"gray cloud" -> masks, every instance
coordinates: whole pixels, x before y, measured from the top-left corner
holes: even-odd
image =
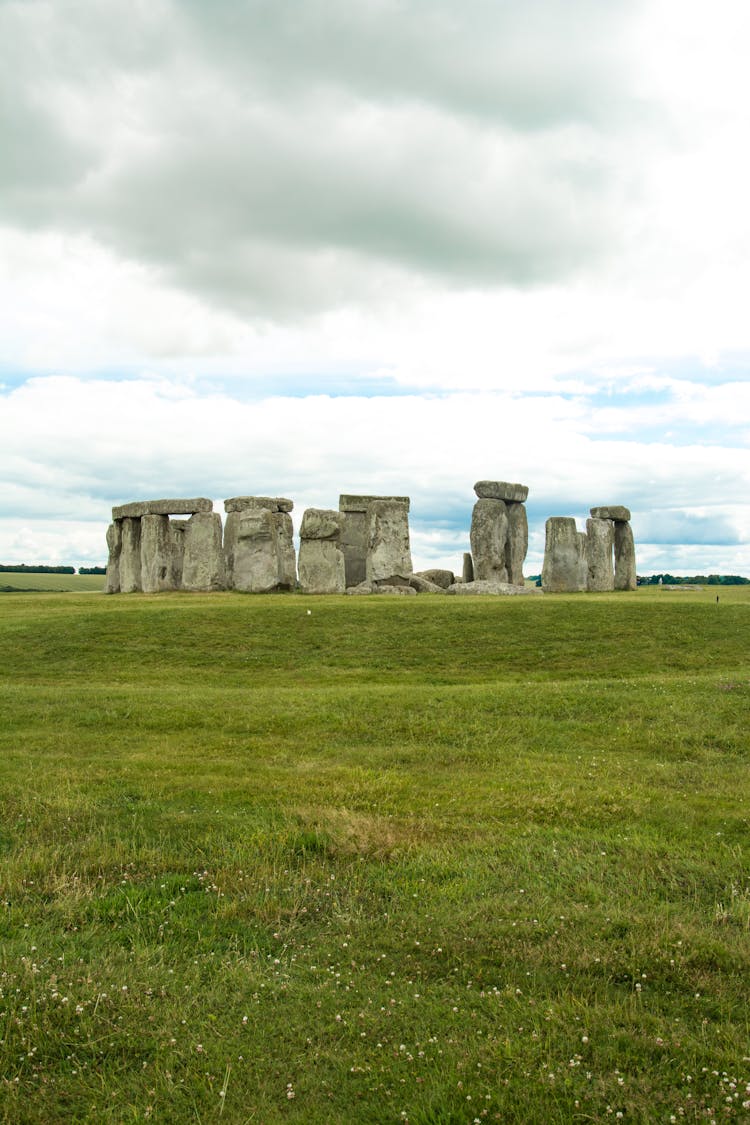
[[[0,203],[6,220],[87,233],[126,258],[150,264],[171,282],[225,308],[272,317],[390,295],[402,285],[436,282],[453,286],[505,283],[528,285],[569,277],[616,247],[624,196],[635,189],[620,148],[639,118],[623,43],[632,4],[535,0],[522,6],[510,3],[376,0],[361,4],[315,0],[294,7],[265,0],[138,4],[127,22],[93,0],[36,1],[0,6],[4,98],[10,113],[0,124],[0,143],[12,156],[0,172]]]

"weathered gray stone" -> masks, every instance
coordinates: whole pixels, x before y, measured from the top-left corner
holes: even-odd
[[[587,573],[588,571],[587,588],[590,592],[605,592],[614,590],[613,554],[614,526],[610,519],[592,518],[587,520],[586,549]]]
[[[602,506],[590,508],[590,514],[592,518],[613,520],[620,521],[629,521],[632,517],[629,509],[623,506],[614,506]]]
[[[510,502],[506,503],[508,522],[505,559],[507,573],[509,583],[519,586],[524,586],[523,565],[526,557],[528,546],[528,524],[526,510],[524,504],[519,502]]]
[[[342,594],[346,592],[344,554],[338,541],[330,538],[301,539],[299,554],[299,579],[301,591],[306,594]]]
[[[239,511],[233,511],[228,513],[224,522],[223,537],[223,546],[226,580],[228,588],[234,588],[234,556],[238,538],[239,525],[243,514]]]
[[[121,522],[120,581],[120,589],[122,593],[136,592],[141,590],[141,518],[124,517]]]
[[[424,572],[420,573],[415,573],[409,576],[409,585],[420,594],[424,593],[431,594],[445,594],[447,587],[439,585],[431,581],[424,577]]]
[[[501,481],[490,481],[485,480],[477,482],[474,486],[475,493],[481,499],[495,499],[513,502],[525,502],[528,496],[528,487],[521,484]]]
[[[188,521],[184,533],[184,549],[182,569],[182,589],[190,591],[211,591],[225,589],[225,572],[222,545],[222,523],[219,513],[195,513]]]
[[[614,580],[614,589],[619,590],[635,590],[637,587],[636,560],[633,533],[629,522],[616,520],[614,524],[614,557],[615,561]]]
[[[473,509],[470,536],[474,580],[506,583],[508,577],[505,559],[508,525],[507,508],[501,499],[483,498],[476,502]]]
[[[339,510],[346,513],[353,512],[366,512],[373,501],[391,501],[405,506],[408,513],[410,506],[410,498],[406,496],[357,495],[355,494],[341,494],[339,500]]]
[[[465,552],[463,556],[462,579],[464,583],[469,583],[474,581],[474,572],[472,556],[470,552]]]
[[[171,542],[171,558],[174,589],[181,589],[185,546],[185,536],[189,521],[180,519],[170,519],[169,523]]]
[[[104,588],[106,594],[120,593],[120,558],[122,543],[122,523],[118,521],[110,524],[106,534],[106,538],[108,549],[108,560]]]
[[[238,513],[250,508],[264,508],[270,511],[290,513],[294,507],[293,500],[282,497],[240,496],[224,500],[224,508],[226,513]]]
[[[147,501],[135,502],[112,508],[112,520],[120,520],[126,518],[140,518],[146,515],[191,515],[197,513],[210,513],[214,509],[212,500],[205,498],[194,498],[190,499],[160,499]]]
[[[450,595],[487,595],[510,596],[536,594],[543,592],[538,587],[530,586],[518,586],[508,583],[480,580],[470,582],[454,584],[445,592]]]
[[[141,521],[141,587],[144,593],[154,593],[174,589],[174,577],[172,556],[173,546],[173,539],[170,527],[170,521],[168,515],[146,514]]]
[[[339,509],[344,515],[344,522],[341,537],[341,544],[345,558],[347,587],[359,585],[367,579],[367,559],[369,548],[369,507],[372,502],[382,500],[395,501],[404,506],[408,514],[410,501],[408,497],[386,497],[367,495],[340,494]]]
[[[416,573],[423,579],[444,589],[446,589],[455,582],[455,577],[452,571],[438,568],[430,568]]]
[[[237,590],[250,593],[264,593],[293,588],[296,581],[296,558],[294,553],[292,521],[287,512],[272,512],[269,508],[253,507],[238,513],[239,519],[234,531],[236,538],[233,553],[233,587]]]
[[[300,529],[300,540],[339,540],[341,535],[345,520],[344,514],[338,511],[325,509],[310,508],[304,512]]]
[[[276,545],[276,530],[272,517],[273,513],[267,508],[258,507],[245,510],[239,514],[236,530],[233,565],[233,585],[236,590],[251,593],[262,593],[274,591],[278,588],[278,557]]]
[[[417,590],[409,586],[400,586],[384,584],[374,584],[372,590],[373,594],[417,596]]]
[[[401,586],[401,587],[410,585],[409,576],[405,575],[401,575],[393,574],[380,579],[374,580],[373,584],[378,586],[382,585]]]
[[[291,590],[295,588],[297,579],[297,562],[293,538],[293,526],[291,516],[286,512],[281,511],[271,514],[272,522],[275,531],[278,572],[278,587],[282,590]]]
[[[400,500],[390,499],[378,499],[371,502],[367,508],[368,530],[368,548],[366,560],[366,578],[371,582],[397,574],[409,576],[413,571],[410,549],[408,518],[409,505]]]
[[[362,582],[350,587],[346,587],[346,594],[356,596],[373,594],[373,584],[365,580]]]
[[[585,591],[587,587],[588,573],[586,554],[586,536],[577,531],[575,519],[567,517],[551,517],[545,522],[546,536],[544,561],[542,573],[542,590],[553,593]]]

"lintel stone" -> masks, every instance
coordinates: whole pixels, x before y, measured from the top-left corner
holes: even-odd
[[[525,502],[528,496],[529,487],[518,483],[499,481],[482,480],[475,483],[474,490],[479,499],[496,499],[508,502]]]
[[[606,519],[618,521],[629,521],[631,518],[631,513],[629,509],[623,506],[614,505],[593,507],[590,510],[591,517],[597,519]]]
[[[410,499],[408,496],[359,495],[350,494],[341,494],[339,500],[339,510],[343,512],[366,512],[373,501],[383,501],[396,502],[406,505],[406,510],[409,511]]]
[[[147,515],[191,515],[199,513],[209,513],[213,511],[213,501],[206,498],[193,498],[189,499],[161,499],[129,503],[112,509],[112,520],[120,520],[126,518],[140,518]]]
[[[274,512],[281,512],[290,513],[294,507],[293,500],[284,497],[240,496],[224,500],[224,508],[226,513],[235,513],[251,508],[262,508]]]

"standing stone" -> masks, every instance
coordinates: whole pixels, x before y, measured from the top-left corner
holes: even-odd
[[[124,593],[141,591],[141,518],[127,517],[121,520],[121,529],[120,576],[120,590]]]
[[[278,558],[276,544],[276,533],[271,512],[263,507],[241,511],[237,531],[237,540],[234,551],[234,561],[233,584],[236,590],[251,593],[264,593],[275,591],[278,586]]]
[[[506,505],[503,500],[491,498],[480,498],[473,507],[470,535],[471,549],[473,562],[474,580],[507,583],[508,579],[506,564],[506,544],[508,529],[508,518]]]
[[[320,509],[306,509],[300,530],[299,579],[302,592],[309,594],[343,594],[346,590],[346,578],[345,559],[340,540],[345,518],[339,511]]]
[[[172,542],[168,515],[148,514],[141,519],[141,587],[144,593],[152,593],[173,589]]]
[[[636,563],[634,540],[630,522],[621,520],[614,520],[614,555],[615,559],[614,586],[615,590],[635,590],[637,586]]]
[[[409,497],[342,494],[339,500],[339,509],[345,516],[341,536],[341,544],[345,559],[347,588],[357,586],[367,580],[367,560],[370,547],[370,527],[369,510],[370,504],[376,501],[392,501],[405,506],[408,538],[408,521]]]
[[[586,544],[587,578],[587,589],[591,592],[605,592],[614,590],[613,556],[614,526],[611,520],[600,518],[589,518],[587,522]]]
[[[528,522],[524,502],[506,502],[508,521],[505,558],[508,581],[511,585],[524,586],[523,566],[528,548]]]
[[[287,512],[282,510],[271,514],[275,534],[277,561],[278,589],[294,590],[297,580],[297,562],[293,539],[293,525],[291,517]]]
[[[474,569],[472,556],[470,552],[465,552],[463,556],[462,577],[463,583],[469,583],[474,581]]]
[[[104,593],[111,594],[120,592],[120,559],[122,543],[122,526],[121,521],[115,521],[109,525],[106,535],[109,556],[104,587]]]
[[[398,499],[376,499],[368,505],[368,550],[366,560],[366,579],[371,582],[377,582],[395,576],[409,576],[413,571],[410,546],[408,519],[409,502]]]
[[[577,531],[575,519],[567,517],[551,517],[546,522],[545,528],[546,532],[545,552],[542,574],[542,588],[546,593],[586,591],[588,572],[586,553],[586,536]]]
[[[188,524],[188,520],[170,520],[171,554],[173,588],[177,590],[181,589],[184,559],[185,543],[185,536]]]
[[[293,526],[290,514],[294,506],[292,500],[284,497],[241,496],[225,499],[224,505],[227,516],[224,529],[224,552],[227,586],[249,592],[260,592],[272,589],[293,589],[296,584],[296,556],[293,539]],[[256,541],[255,548],[245,543],[240,550],[241,556],[239,586],[234,579],[236,555],[240,538]],[[276,581],[269,586],[270,578],[271,556],[274,552],[276,561]],[[269,522],[263,518],[255,519],[259,511],[265,511],[272,517]],[[251,519],[242,535],[240,529],[245,519]],[[273,544],[273,549],[260,546],[264,542]],[[269,558],[260,564],[265,551]],[[266,537],[270,529],[270,540]],[[259,583],[262,589],[255,589]]]
[[[222,548],[222,523],[219,513],[195,513],[187,522],[184,534],[184,550],[182,574],[182,589],[192,591],[212,591],[225,589],[224,564]]]

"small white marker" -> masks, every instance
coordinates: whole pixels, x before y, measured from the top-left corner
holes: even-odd
[[[307,612],[307,615],[311,615],[311,610],[308,609],[306,612]]]

